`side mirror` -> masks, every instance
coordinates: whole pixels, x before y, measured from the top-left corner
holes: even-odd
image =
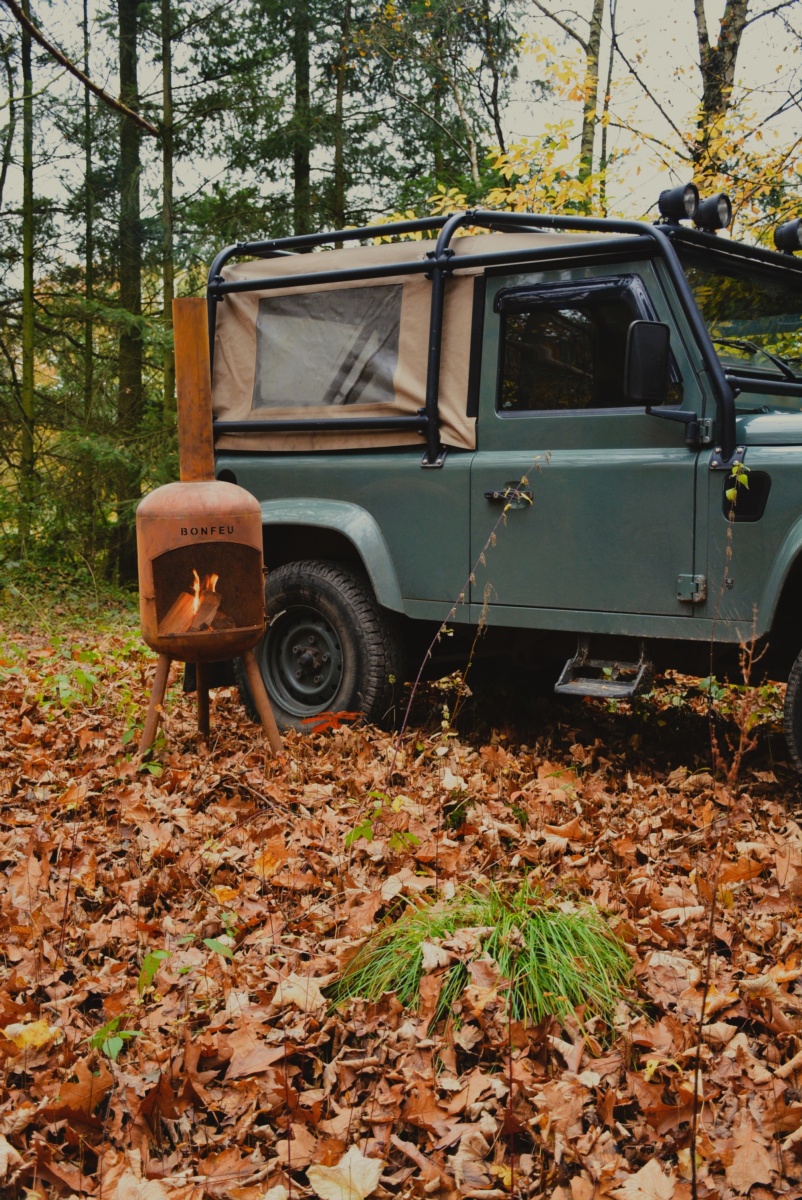
[[[670,327],[665,323],[642,320],[636,320],[629,326],[626,345],[624,382],[625,397],[632,403],[645,405],[647,409],[664,404],[667,398],[670,369]]]

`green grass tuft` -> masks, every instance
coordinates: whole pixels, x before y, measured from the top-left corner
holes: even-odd
[[[536,1024],[548,1016],[565,1017],[583,1005],[586,1019],[597,1016],[609,1024],[630,980],[632,964],[627,953],[596,908],[586,903],[558,902],[553,896],[546,899],[540,889],[528,881],[509,895],[495,888],[484,894],[471,889],[448,900],[408,909],[394,922],[381,928],[361,947],[331,991],[335,1005],[356,997],[374,1001],[386,992],[394,992],[404,1007],[418,1008],[422,967],[422,944],[428,941],[446,941],[462,928],[482,931],[468,959],[487,953],[496,962],[503,978],[510,981],[507,1003],[511,1019]],[[459,961],[447,968],[433,1025],[451,1011],[469,980],[467,961]]]

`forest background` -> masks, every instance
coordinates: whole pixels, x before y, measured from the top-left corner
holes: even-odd
[[[693,178],[704,195],[724,189],[732,196],[737,236],[771,245],[772,228],[800,211],[799,113],[802,102],[802,6],[792,0],[687,0],[658,12],[642,0],[582,0],[576,9],[539,0],[118,0],[107,7],[92,0],[0,0],[0,415],[0,569],[6,582],[45,565],[126,584],[135,578],[134,510],[143,492],[177,475],[171,309],[173,295],[201,294],[212,255],[233,241],[340,227],[468,205],[636,217],[651,215],[660,188]],[[32,36],[31,25],[106,97],[91,90]]]

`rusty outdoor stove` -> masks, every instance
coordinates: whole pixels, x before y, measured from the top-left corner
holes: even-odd
[[[139,752],[143,756],[153,745],[172,660],[196,664],[199,733],[205,737],[209,731],[209,700],[206,664],[242,655],[251,690],[272,751],[279,752],[281,741],[253,650],[265,627],[261,509],[257,500],[242,487],[215,480],[208,333],[205,300],[191,298],[176,300],[173,305],[181,481],[158,488],[140,503],[136,516],[139,569],[140,613],[143,638],[159,657]]]

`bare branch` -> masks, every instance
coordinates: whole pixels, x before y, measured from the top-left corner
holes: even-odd
[[[778,14],[783,9],[794,6],[798,0],[782,0],[782,2],[777,4],[771,8],[755,14],[744,22],[743,29],[765,17]]]
[[[588,49],[587,42],[573,29],[565,22],[549,10],[538,0],[534,0],[535,5],[547,18],[551,20],[569,36],[575,40],[587,55]]]
[[[470,161],[470,151],[450,130],[429,111],[410,97],[399,91],[395,79],[395,61],[392,55],[386,47],[379,43],[379,49],[390,61],[390,76],[391,80],[390,91],[397,99],[417,110],[428,120],[437,126]]]
[[[470,161],[470,149],[462,143],[445,124],[434,117],[432,113],[417,102],[411,97],[404,95],[393,82],[390,87],[392,94],[402,102],[409,105],[438,127],[462,154]]]
[[[684,136],[670,116],[651,91],[648,86],[629,61],[616,41],[616,51],[629,71],[669,125],[678,137],[684,148],[690,153],[690,148]]]
[[[635,136],[655,147],[659,147],[675,159],[678,155],[677,149],[658,137],[644,132],[628,123],[610,119],[609,126]],[[679,157],[684,157],[680,152]],[[688,156],[690,152],[686,149]]]
[[[20,24],[30,35],[37,42],[88,89],[96,95],[107,105],[131,120],[152,136],[159,138],[159,130],[144,118],[113,97],[81,71],[67,56],[51,43],[27,17],[15,0],[0,0],[8,9]]]

